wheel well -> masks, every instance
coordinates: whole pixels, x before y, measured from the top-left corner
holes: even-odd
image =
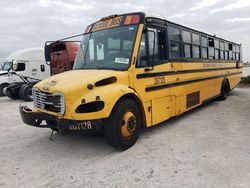
[[[122,101],[128,99],[130,99],[136,102],[138,105],[140,109],[142,117],[142,121],[143,127],[146,127],[146,119],[144,110],[143,105],[140,99],[135,94],[131,93],[127,94],[126,94],[121,97],[116,103],[115,105],[116,105]]]

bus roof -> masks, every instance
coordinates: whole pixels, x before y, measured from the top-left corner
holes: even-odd
[[[179,24],[176,23],[168,20],[163,16],[159,15],[155,15],[147,14],[143,13],[145,14],[145,20],[146,22],[147,18],[150,18],[155,19],[163,21],[162,23],[165,22],[165,25],[172,25],[185,29],[193,31],[197,33],[199,33],[203,35],[207,35],[209,37],[214,38],[220,40],[222,40],[226,42],[234,44],[241,45],[241,44],[230,41],[220,37],[217,37],[214,33],[214,35],[195,29]],[[163,23],[162,25],[164,25]]]

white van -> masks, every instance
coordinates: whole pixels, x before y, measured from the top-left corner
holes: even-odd
[[[44,53],[44,48],[28,48],[30,49],[19,50],[14,52],[8,56],[5,60],[1,62],[0,79],[0,96],[6,95],[13,99],[21,98],[25,100],[32,100],[32,94],[31,89],[34,84],[41,80],[46,78],[50,76],[50,66],[46,64]]]

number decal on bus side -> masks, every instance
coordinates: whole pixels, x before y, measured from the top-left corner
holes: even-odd
[[[154,85],[166,84],[165,83],[165,77],[156,77],[158,78],[154,78]]]

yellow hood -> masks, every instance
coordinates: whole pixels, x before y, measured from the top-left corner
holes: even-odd
[[[86,88],[88,84],[93,84],[93,86],[96,82],[109,77],[114,76],[118,79],[127,75],[127,72],[108,70],[71,70],[73,71],[68,71],[63,73],[52,76],[40,82],[33,87],[35,87],[45,91],[52,92],[61,92],[66,93],[71,90],[71,91],[80,89],[81,88]]]

